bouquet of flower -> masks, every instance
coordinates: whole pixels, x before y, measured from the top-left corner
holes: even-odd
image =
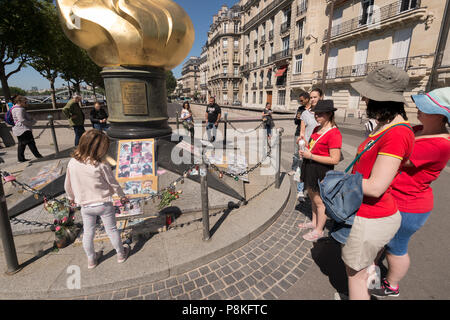
[[[179,191],[165,190],[167,191],[164,191],[161,197],[161,201],[159,205],[158,204],[158,209],[160,210],[170,205],[171,202],[179,198],[179,197],[182,192],[181,190]]]
[[[66,197],[61,200],[57,201],[49,201],[44,204],[44,207],[46,211],[54,215],[55,219],[53,224],[50,229],[55,232],[55,245],[59,248],[65,247],[74,241],[80,230],[80,227],[74,224],[75,217],[74,216],[75,210],[71,207],[70,202]]]

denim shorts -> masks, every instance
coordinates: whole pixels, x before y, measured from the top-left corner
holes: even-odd
[[[423,213],[409,213],[401,212],[402,220],[400,228],[392,240],[388,243],[387,247],[387,251],[391,254],[397,256],[402,256],[408,253],[408,244],[412,235],[424,225],[429,216],[431,212]]]

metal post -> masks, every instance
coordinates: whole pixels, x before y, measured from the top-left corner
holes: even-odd
[[[224,132],[223,145],[223,149],[226,149],[227,133],[227,126],[228,118],[227,120],[228,114],[228,112],[225,112],[224,115],[224,120],[225,118],[224,125]]]
[[[321,88],[323,92],[323,94],[325,94],[326,86],[326,78],[328,63],[330,47],[330,43],[332,24],[333,20],[334,8],[334,1],[336,0],[332,0],[328,3],[330,3],[329,19],[329,23],[327,33],[327,37],[325,53],[324,63],[322,75],[322,81]]]
[[[204,174],[200,174],[201,192],[202,210],[203,232],[203,241],[206,241],[210,239],[210,235],[209,212],[208,190],[207,175],[207,166],[204,162],[200,167],[200,169]]]
[[[179,113],[177,110],[176,115],[176,123],[177,133],[179,136]]]
[[[17,255],[10,222],[7,208],[6,199],[4,194],[3,181],[0,175],[0,233],[3,245],[3,248],[7,264],[7,268],[6,275],[12,275],[20,271],[21,269],[18,262]]]
[[[277,169],[275,176],[275,188],[278,189],[280,188],[281,182],[281,160],[282,138],[282,134],[284,131],[284,129],[283,128],[279,128],[277,129],[278,133],[278,149],[276,161]]]
[[[55,152],[57,156],[59,154],[59,150],[57,140],[54,126],[53,117],[52,115],[48,115],[48,119],[50,123],[51,130],[53,141],[55,148]]]

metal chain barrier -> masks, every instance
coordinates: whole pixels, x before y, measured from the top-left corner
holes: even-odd
[[[45,125],[45,129],[44,127],[41,132],[35,137],[35,139],[39,139],[40,137],[44,132],[50,125],[50,121]]]
[[[233,129],[240,133],[244,133],[244,134],[252,132],[257,130],[263,126],[264,124],[263,120],[257,127],[251,130],[245,131],[242,130],[237,128],[228,120],[225,121],[225,122],[230,125]]]

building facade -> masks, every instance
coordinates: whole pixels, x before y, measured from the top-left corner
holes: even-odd
[[[429,89],[431,81],[430,76],[436,56],[436,49],[444,12],[446,1],[434,0],[363,0],[359,1],[343,0],[334,1],[334,9],[332,15],[332,26],[330,34],[330,46],[327,70],[325,77],[326,88],[325,95],[334,100],[341,116],[359,116],[364,112],[365,106],[361,101],[359,94],[351,88],[350,84],[363,79],[368,73],[378,66],[384,64],[392,64],[408,72],[410,81],[405,97],[408,103],[407,111],[413,116],[411,120],[415,120],[416,108],[410,96]],[[328,37],[327,18],[320,22],[323,30],[321,37],[322,44],[326,43]],[[324,76],[321,68],[317,67],[312,85],[320,85]],[[329,18],[331,9],[329,4],[324,4],[321,12]]]
[[[205,103],[207,102],[209,98],[208,87],[208,50],[206,45],[202,47],[202,51],[199,62],[199,69],[200,73],[199,74],[200,92],[200,96],[199,98],[200,102]]]
[[[181,74],[182,74],[181,80],[182,86],[182,92],[184,97],[188,97],[192,99],[198,99],[199,95],[200,95],[199,91],[200,87],[200,72],[199,68],[200,64],[200,58],[196,57],[190,57],[183,66]]]
[[[223,6],[213,18],[213,22],[208,33],[207,49],[208,64],[207,68],[208,72],[207,83],[209,92],[209,96],[215,97],[217,103],[224,105],[238,105],[242,96],[241,87],[242,80],[239,71],[239,67],[241,63],[240,57],[241,47],[241,16],[240,7],[236,5],[231,8]]]
[[[365,113],[365,106],[358,93],[351,88],[351,83],[362,80],[370,71],[382,64],[392,64],[408,72],[411,80],[405,97],[408,102],[408,110],[414,119],[415,108],[410,96],[419,92],[430,90],[437,86],[449,86],[450,66],[448,1],[437,0],[241,0],[229,9],[224,5],[214,17],[202,55],[207,57],[205,68],[208,95],[215,96],[218,103],[225,105],[239,104],[246,108],[263,109],[267,101],[271,102],[274,110],[294,111],[298,106],[298,97],[301,92],[317,87],[325,89],[325,96],[335,101],[339,116],[360,117]],[[329,22],[332,27],[328,33]],[[325,62],[327,66],[324,74]]]

